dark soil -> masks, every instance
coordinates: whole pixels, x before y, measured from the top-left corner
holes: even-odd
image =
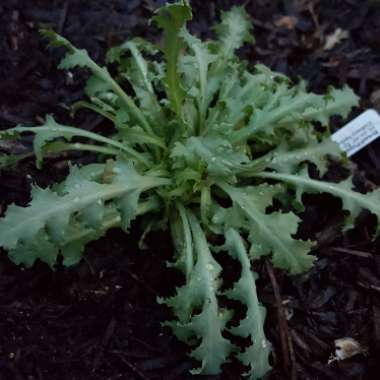
[[[186,356],[186,349],[159,322],[171,317],[168,311],[155,302],[157,295],[169,295],[178,277],[164,266],[171,253],[170,240],[166,234],[153,234],[148,238],[149,250],[138,251],[137,238],[140,226],[136,224],[129,235],[114,231],[90,246],[85,259],[79,266],[52,271],[40,263],[29,269],[19,268],[8,261],[5,252],[0,259],[0,380],[42,380],[190,379],[189,369],[193,365]],[[260,296],[268,311],[267,334],[273,345],[273,370],[265,379],[333,380],[342,379],[378,379],[380,369],[380,241],[370,241],[375,222],[369,214],[363,214],[357,222],[355,230],[342,234],[339,229],[340,205],[334,198],[323,196],[309,196],[300,234],[319,240],[315,252],[319,259],[309,274],[292,278],[262,262],[255,268],[260,274]],[[37,124],[46,113],[54,113],[60,121],[91,129],[102,129],[103,119],[83,111],[72,121],[63,107],[82,97],[83,73],[75,72],[72,79],[56,68],[61,52],[47,49],[37,32],[41,25],[51,26],[79,47],[88,49],[93,58],[101,63],[106,49],[132,36],[144,36],[156,41],[158,35],[148,22],[152,10],[165,2],[160,0],[71,0],[3,0],[0,4],[0,123],[2,129],[20,123]],[[254,0],[250,1],[214,0],[192,0],[195,18],[190,28],[202,37],[210,36],[210,26],[218,17],[219,10],[244,3],[253,17],[257,44],[241,49],[240,54],[251,64],[261,62],[294,78],[303,77],[314,91],[324,91],[329,84],[338,86],[347,83],[362,97],[361,107],[355,114],[370,107],[380,107],[380,6],[378,1],[352,0]],[[51,158],[40,172],[36,170],[32,159],[21,162],[15,171],[0,171],[0,214],[10,203],[27,204],[31,182],[46,186],[67,174],[68,160],[80,163],[91,161],[94,157],[74,155]],[[380,142],[376,141],[353,157],[357,188],[364,190],[380,185]],[[334,339],[352,337],[368,348],[368,355],[358,355],[348,360],[327,365],[329,356],[334,350]],[[222,375],[202,379],[240,379],[241,368],[235,363],[227,364]],[[329,50],[324,49],[325,41],[338,27],[350,34]],[[26,140],[21,144],[0,147],[7,153],[28,149],[30,141]],[[293,314],[289,320],[283,317],[285,312]],[[335,120],[336,127],[343,123]]]

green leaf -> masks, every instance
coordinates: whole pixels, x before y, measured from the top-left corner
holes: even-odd
[[[147,61],[144,57],[143,53],[145,52],[151,56],[157,54],[157,49],[151,44],[139,38],[133,40],[128,41],[117,47],[111,49],[107,54],[107,62],[119,62],[119,72],[121,78],[126,78],[132,86],[137,98],[139,102],[139,106],[149,120],[151,124],[164,123],[164,118],[152,82],[161,80],[162,75],[157,69],[157,65],[154,65],[152,61]],[[124,58],[126,54],[129,58]]]
[[[380,189],[364,194],[352,190],[353,185],[351,178],[339,183],[334,183],[311,179],[306,170],[304,170],[297,175],[268,172],[263,172],[255,174],[255,177],[266,179],[271,179],[291,184],[296,188],[297,198],[300,202],[303,193],[329,193],[341,199],[343,205],[343,209],[348,211],[353,219],[358,216],[361,211],[365,209],[376,215],[379,222],[380,220]]]
[[[139,145],[143,145],[156,146],[166,150],[167,148],[164,142],[160,139],[149,135],[141,128],[136,126],[137,127],[132,127],[127,129],[121,130],[117,136],[118,137],[127,143],[132,146]]]
[[[95,229],[90,228],[78,222],[72,220],[68,228],[66,238],[61,241],[59,245],[51,241],[47,232],[43,230],[39,231],[32,240],[25,241],[21,241],[17,244],[16,248],[9,251],[9,256],[14,263],[18,265],[22,264],[30,268],[34,263],[38,259],[46,263],[53,269],[61,253],[64,266],[70,266],[76,264],[81,260],[86,244],[101,237],[105,233],[108,228],[99,227]]]
[[[47,128],[46,130],[40,132],[36,130],[36,134],[33,143],[34,152],[36,157],[36,165],[39,170],[42,166],[43,156],[43,149],[47,142],[51,141],[57,138],[62,137],[66,139],[67,141],[71,141],[72,137],[75,136],[74,131],[68,131],[64,129],[61,129],[61,125],[57,123],[51,115],[47,115],[45,120],[45,124],[43,126]]]
[[[328,95],[324,96],[306,92],[303,82],[291,88],[285,83],[281,83],[274,88],[270,100],[262,108],[255,110],[247,126],[235,134],[234,139],[240,141],[250,138],[262,130],[267,134],[272,134],[279,128],[292,128],[295,123],[309,121],[317,121],[326,126],[331,115],[339,115],[346,118],[351,108],[358,105],[358,98],[350,88],[346,87],[341,90],[332,90]]]
[[[94,75],[93,75],[87,80],[86,85],[84,91],[85,93],[89,98],[94,97],[102,93],[110,91],[112,89],[109,83]],[[106,111],[110,112],[112,110],[110,106]]]
[[[177,68],[180,51],[183,46],[183,41],[180,36],[180,32],[186,22],[192,18],[191,8],[186,1],[183,1],[178,4],[170,4],[160,8],[157,12],[153,19],[164,32],[163,52],[166,60],[166,72],[165,79],[166,95],[170,102],[172,108],[178,117],[182,118],[182,109],[184,92],[181,86]]]
[[[238,67],[228,68],[228,70],[231,80],[222,83],[218,100],[220,107],[222,104],[225,111],[221,116],[224,122],[229,123],[234,126],[241,120],[252,112],[253,107],[258,107],[261,103],[264,91],[256,91],[257,88],[261,88],[267,84],[267,77],[260,75],[253,75],[246,72],[241,72]]]
[[[87,68],[91,70],[92,74],[100,80],[104,82],[115,92],[131,114],[140,124],[145,130],[151,133],[153,132],[150,126],[142,112],[136,105],[133,99],[124,92],[120,86],[111,76],[106,68],[100,66],[93,61],[85,50],[80,50],[74,47],[69,41],[50,30],[42,30],[41,33],[45,38],[47,38],[52,46],[62,46],[66,48],[68,52],[58,67],[64,69],[70,69],[78,66],[82,68]]]
[[[328,92],[324,97],[325,103],[320,102],[320,106],[315,105],[309,108],[304,111],[303,116],[304,120],[309,120],[316,121],[320,122],[322,126],[328,126],[330,117],[333,115],[339,115],[344,118],[346,118],[353,107],[359,106],[359,97],[354,93],[352,89],[345,85],[342,89],[336,89],[331,87]]]
[[[222,12],[221,18],[221,22],[214,28],[219,38],[220,42],[219,53],[226,59],[230,59],[234,54],[235,50],[241,47],[244,42],[254,42],[254,38],[251,34],[252,26],[252,22],[249,16],[243,7],[233,7],[229,12]]]
[[[31,132],[35,134],[34,145],[34,150],[36,157],[36,165],[40,169],[44,152],[44,148],[47,144],[49,142],[57,138],[61,137],[69,141],[75,136],[91,139],[118,149],[128,157],[137,161],[143,163],[147,166],[149,162],[147,158],[127,146],[109,138],[107,138],[98,134],[81,129],[62,125],[57,123],[52,116],[48,115],[47,114],[45,122],[42,126],[36,127],[28,127],[20,126],[4,131],[0,131],[0,139],[2,134],[7,135],[12,134],[12,135],[25,132]],[[71,148],[75,148],[75,145]]]
[[[172,151],[172,158],[184,158],[186,165],[197,166],[201,160],[207,168],[209,175],[217,177],[229,177],[233,175],[242,164],[249,161],[247,156],[233,147],[227,138],[215,135],[205,137],[191,137],[186,140],[184,144],[177,143]],[[180,166],[182,161],[178,161],[175,166]]]
[[[281,188],[264,184],[259,186],[253,187],[236,188],[225,184],[218,184],[229,196],[234,204],[231,208],[221,210],[215,217],[218,222],[228,227],[232,227],[249,233],[249,240],[251,244],[250,254],[253,259],[272,253],[272,258],[273,264],[277,267],[288,270],[292,274],[302,273],[310,268],[314,260],[308,253],[313,245],[312,242],[294,239],[293,236],[297,231],[300,220],[293,212],[284,213],[278,212],[266,213],[266,208],[272,205],[273,197],[282,190]]]
[[[247,306],[247,310],[245,318],[240,322],[238,326],[232,327],[230,330],[233,334],[244,337],[251,337],[252,344],[246,348],[244,352],[238,354],[239,360],[250,369],[248,374],[250,379],[254,380],[262,378],[271,368],[269,364],[269,355],[272,347],[265,337],[264,326],[266,311],[259,301],[257,295],[254,273],[251,271],[249,258],[242,239],[237,231],[233,229],[226,230],[226,241],[222,249],[226,250],[234,259],[238,260],[242,268],[240,280],[232,288],[224,293],[228,298],[236,300]]]
[[[147,61],[142,55],[141,50],[147,50],[151,55],[157,54],[157,51],[152,44],[150,44],[141,39],[133,39],[135,40],[128,41],[117,47],[110,49],[107,55],[107,62],[112,63],[116,61],[120,63],[122,62],[122,57],[127,51],[132,55],[128,62],[124,61],[123,69],[125,74],[134,86],[142,87],[149,93],[154,94],[151,77],[152,72]]]
[[[309,142],[306,146],[295,149],[291,149],[291,144],[285,141],[267,154],[253,161],[243,169],[242,174],[244,176],[251,176],[254,171],[262,170],[266,168],[273,169],[279,172],[292,174],[297,172],[301,164],[305,163],[306,161],[315,164],[319,170],[319,175],[323,175],[327,172],[329,160],[328,159],[329,156],[341,156],[342,154],[338,145],[329,138],[319,142],[309,139]]]
[[[46,29],[41,29],[40,34],[49,41],[49,46],[60,47],[64,47],[68,52],[60,63],[58,67],[61,69],[71,69],[76,67],[87,68],[89,69],[102,78],[108,80],[109,75],[108,71],[104,68],[100,68],[89,56],[86,50],[82,49],[78,49],[71,44],[67,39],[59,35],[52,30]]]
[[[256,65],[254,74],[249,73],[242,64],[236,63],[227,66],[224,70],[225,75],[230,79],[226,81],[223,75],[216,76],[221,79],[219,92],[216,104],[209,112],[208,124],[210,124],[209,128],[215,128],[215,125],[222,124],[224,130],[228,127],[231,141],[235,140],[234,134],[238,137],[245,131],[245,126],[254,113],[267,106],[274,101],[273,96],[273,92],[283,83],[287,83],[288,79],[279,73],[273,72],[262,65]],[[257,143],[262,139],[256,139]],[[273,142],[273,135],[270,140]],[[232,132],[241,129],[240,131]],[[244,141],[245,137],[241,140]]]
[[[77,169],[73,169],[61,188],[62,195],[48,189],[42,189],[38,187],[32,187],[32,200],[27,208],[14,205],[9,206],[5,217],[0,220],[0,246],[12,251],[20,252],[20,245],[25,250],[35,252],[35,239],[39,237],[48,238],[50,243],[61,247],[68,235],[73,222],[80,222],[85,226],[92,227],[100,222],[105,214],[104,202],[114,199],[125,204],[120,209],[122,224],[128,226],[133,216],[132,211],[136,212],[135,192],[139,193],[153,187],[168,184],[167,180],[160,178],[139,175],[132,167],[120,162],[114,164],[112,184],[103,184],[88,180]],[[44,259],[49,265],[54,260],[39,256],[25,262],[28,264],[38,258]],[[132,195],[130,208],[124,207],[130,193]],[[51,247],[48,252],[53,252]]]
[[[206,43],[202,43],[202,41],[191,35],[185,28],[181,31],[180,35],[194,54],[194,56],[187,55],[182,59],[183,73],[187,76],[187,80],[191,82],[196,81],[197,94],[196,95],[198,111],[199,111],[199,131],[203,130],[207,112],[207,110],[217,89],[213,82],[209,83],[209,66],[217,60],[217,56],[211,53]],[[196,70],[195,77],[194,77],[192,68]],[[193,87],[190,91],[194,91]]]
[[[105,118],[111,120],[109,121],[115,122],[114,109],[103,103],[98,104],[97,100],[96,102],[94,97],[92,97],[92,101],[91,102],[83,101],[78,101],[71,105],[70,109],[72,116],[74,116],[78,109],[85,108],[97,113]],[[91,89],[88,91],[92,91]]]
[[[23,160],[33,155],[32,153],[22,153],[24,154],[10,155],[0,154],[0,170],[5,169],[9,170],[11,169],[15,169],[19,161]]]
[[[177,260],[172,266],[174,266],[178,269],[182,271],[186,276],[186,281],[189,281],[194,267],[194,250],[192,238],[191,233],[190,225],[187,217],[185,208],[180,204],[178,207],[178,216],[172,220],[171,227],[171,234],[172,238],[175,248],[175,252]]]
[[[180,340],[190,341],[191,337],[195,336],[201,340],[199,346],[192,351],[190,356],[201,362],[201,367],[191,372],[198,374],[216,374],[220,372],[221,366],[235,347],[221,334],[232,314],[219,308],[216,293],[219,287],[219,275],[221,271],[220,265],[216,262],[211,253],[204,234],[196,217],[188,210],[186,217],[192,233],[192,244],[185,240],[187,247],[178,252],[179,255],[192,249],[195,263],[185,285],[177,289],[177,294],[171,298],[160,301],[170,306],[178,320],[167,323]],[[199,314],[193,315],[197,308],[201,310]]]

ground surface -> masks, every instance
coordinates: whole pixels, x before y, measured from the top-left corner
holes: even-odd
[[[130,236],[114,231],[90,246],[85,260],[78,266],[53,273],[43,264],[24,271],[11,264],[3,253],[0,259],[0,380],[42,380],[191,379],[188,370],[192,364],[186,357],[186,348],[177,342],[169,332],[161,328],[160,321],[169,317],[167,311],[155,303],[156,296],[169,294],[176,276],[165,267],[164,260],[170,258],[170,240],[163,234],[149,236],[150,251],[138,252],[136,238],[139,228],[136,224]],[[260,274],[260,296],[268,310],[267,334],[273,345],[273,370],[265,379],[335,380],[340,379],[377,379],[380,368],[380,241],[370,242],[373,220],[368,214],[361,217],[355,230],[344,234],[339,233],[340,203],[327,196],[308,197],[308,206],[302,216],[304,222],[300,234],[318,239],[315,254],[320,258],[311,273],[291,279],[261,263],[256,269]],[[380,105],[380,7],[378,1],[352,0],[204,1],[192,0],[195,16],[191,29],[203,37],[210,34],[209,26],[218,18],[218,11],[243,2],[254,18],[256,46],[243,48],[241,53],[251,64],[260,61],[295,78],[300,76],[308,80],[313,91],[323,91],[328,84],[341,85],[348,82],[362,98],[361,110]],[[93,58],[101,62],[105,50],[133,35],[146,36],[154,40],[157,35],[148,24],[151,11],[164,2],[149,0],[68,1],[38,0],[5,0],[0,3],[0,124],[2,129],[20,123],[38,123],[46,113],[54,113],[61,122],[73,123],[62,106],[82,97],[83,76],[75,72],[74,81],[56,69],[59,53],[46,49],[37,32],[42,24],[51,26],[80,47],[87,48]],[[68,159],[78,162],[92,161],[93,157],[73,155],[51,159],[40,172],[36,170],[32,160],[24,160],[14,172],[0,171],[0,214],[12,202],[27,204],[30,184],[36,182],[43,186],[65,176]],[[380,143],[375,142],[354,157],[358,188],[367,189],[380,185]],[[368,348],[368,356],[360,355],[344,362],[327,365],[328,358],[334,347],[334,339],[351,336]],[[90,129],[102,129],[102,119],[83,113],[76,118],[76,125]],[[240,368],[233,363],[225,366],[224,374],[206,379],[239,379]],[[323,47],[338,27],[349,34],[328,51]],[[294,314],[287,322],[283,315],[284,311]],[[15,144],[12,152],[24,148]],[[288,343],[281,345],[281,333]]]

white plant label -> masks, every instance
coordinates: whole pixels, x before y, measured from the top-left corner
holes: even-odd
[[[333,134],[331,138],[334,142],[338,143],[341,149],[346,152],[347,156],[351,156],[369,144],[377,138],[380,137],[380,116],[374,109],[369,109],[357,117]]]

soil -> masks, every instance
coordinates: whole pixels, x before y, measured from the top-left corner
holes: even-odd
[[[129,235],[113,229],[105,237],[89,246],[84,261],[72,268],[60,267],[54,272],[39,262],[31,269],[18,268],[8,260],[4,251],[0,258],[0,380],[40,380],[193,379],[189,371],[193,364],[186,355],[186,349],[159,322],[170,318],[170,312],[155,302],[158,295],[169,295],[179,277],[167,268],[164,260],[170,260],[172,248],[167,234],[151,234],[148,238],[148,250],[140,251],[137,242],[140,227],[137,222]],[[357,218],[355,230],[342,233],[338,227],[342,217],[340,203],[330,196],[308,196],[300,235],[316,239],[319,243],[313,251],[319,258],[311,272],[302,276],[291,277],[263,262],[254,267],[260,275],[259,294],[268,311],[266,333],[273,346],[273,371],[266,376],[266,380],[378,379],[380,368],[380,240],[371,240],[375,220],[368,212]],[[94,59],[102,63],[106,49],[134,36],[143,36],[157,42],[157,33],[149,21],[153,10],[165,2],[160,0],[61,0],[3,0],[0,5],[0,125],[2,129],[20,123],[37,124],[46,113],[53,113],[59,121],[89,129],[102,130],[103,119],[81,111],[73,121],[63,107],[81,98],[85,74],[75,71],[73,78],[56,68],[62,52],[48,48],[37,32],[41,26],[50,26],[81,48],[86,48]],[[218,17],[220,10],[244,4],[253,18],[257,43],[238,52],[251,65],[261,62],[296,79],[300,77],[307,80],[311,89],[320,93],[330,85],[341,86],[347,82],[361,97],[361,106],[352,113],[351,117],[368,108],[380,108],[380,6],[377,0],[252,0],[243,1],[221,0],[206,1],[193,0],[194,19],[191,30],[203,38],[211,35],[210,26]],[[10,203],[27,204],[31,183],[46,186],[66,176],[68,162],[85,163],[95,159],[90,155],[69,154],[50,159],[39,172],[31,159],[23,160],[15,171],[0,171],[0,214]],[[352,158],[357,189],[368,190],[380,185],[380,141],[375,141]],[[334,340],[345,337],[355,338],[368,351],[346,360],[328,364],[329,355],[334,352]],[[234,362],[225,365],[222,375],[197,378],[230,380],[241,378],[242,368]],[[0,148],[6,154],[30,149],[30,140]],[[334,41],[331,36],[340,28],[345,38]],[[334,120],[333,128],[343,125],[341,120]],[[334,46],[326,50],[326,41]]]

